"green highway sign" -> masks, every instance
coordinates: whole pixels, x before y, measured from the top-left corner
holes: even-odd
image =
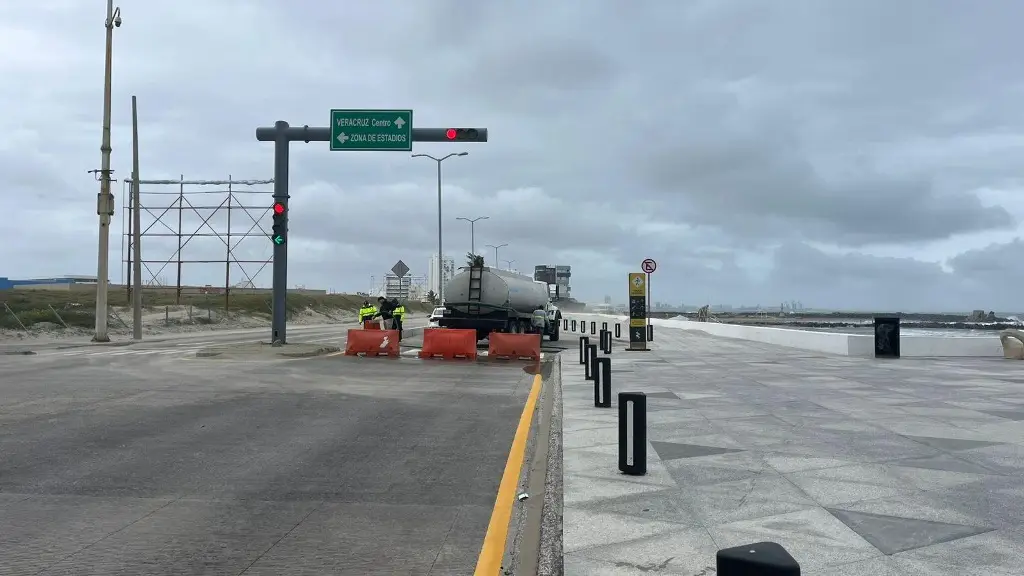
[[[331,109],[331,130],[330,151],[412,151],[412,136],[413,110]]]

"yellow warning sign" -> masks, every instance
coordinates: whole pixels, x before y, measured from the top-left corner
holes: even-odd
[[[638,328],[636,327],[642,328],[646,326],[647,319],[643,318],[638,319],[634,318],[629,320],[629,326],[632,328]]]
[[[644,273],[629,273],[629,296],[646,296],[646,282]]]

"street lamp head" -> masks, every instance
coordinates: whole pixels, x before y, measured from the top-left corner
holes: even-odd
[[[456,156],[467,156],[468,154],[468,152],[459,152],[461,153],[457,153]]]

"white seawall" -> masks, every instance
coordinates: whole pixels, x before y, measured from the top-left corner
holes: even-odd
[[[847,356],[870,357],[874,356],[874,339],[873,335],[822,332],[782,328],[672,319],[653,319],[651,324],[664,327],[703,332],[716,336],[767,343],[781,346]],[[900,357],[1003,357],[1003,351],[997,332],[989,336],[915,336],[900,335]],[[594,315],[625,322],[627,316]]]

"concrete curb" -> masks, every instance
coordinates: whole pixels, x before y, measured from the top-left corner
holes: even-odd
[[[114,341],[110,342],[94,342],[71,344],[59,345],[55,348],[59,350],[67,349],[91,347],[119,347],[130,346],[136,343],[135,341]]]
[[[564,572],[563,547],[563,441],[561,367],[562,354],[557,354],[553,369],[550,389],[553,395],[552,399],[553,403],[551,416],[544,498],[544,502],[541,515],[541,531],[537,575],[542,576],[562,576]]]
[[[270,348],[271,353],[275,356],[283,358],[303,358],[319,356],[341,351],[340,347],[332,346],[321,346],[315,349],[299,352],[292,352],[282,351],[278,353],[273,353],[276,349]],[[202,349],[197,351],[195,357],[200,358],[213,358],[229,354],[237,351],[212,348]],[[238,351],[240,356],[249,356],[263,353],[262,350],[258,352]]]

